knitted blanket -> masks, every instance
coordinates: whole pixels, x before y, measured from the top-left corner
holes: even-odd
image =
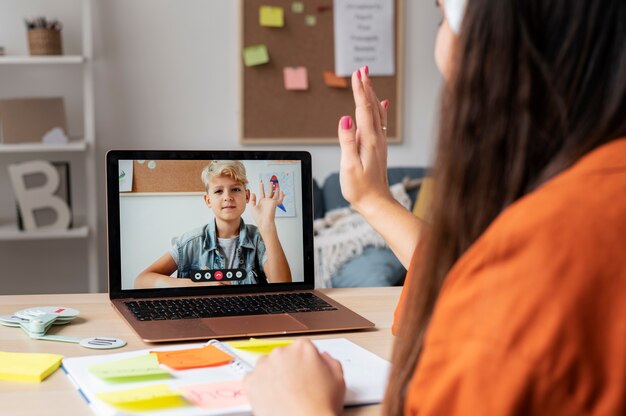
[[[327,213],[325,217],[314,221],[315,277],[315,286],[319,288],[332,287],[331,277],[350,259],[361,254],[367,246],[382,247],[387,246],[385,240],[367,223],[363,217],[350,207],[333,209]],[[410,209],[411,201],[402,182],[390,187],[391,195],[408,210]]]

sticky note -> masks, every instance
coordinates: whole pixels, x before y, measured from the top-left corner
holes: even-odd
[[[88,369],[92,374],[104,380],[112,382],[130,382],[143,381],[171,377],[168,371],[160,367],[156,356],[151,354],[146,354],[140,356],[127,359],[106,362],[89,366]]]
[[[306,15],[305,18],[305,25],[310,26],[315,26],[317,23],[317,19],[315,15]]]
[[[0,380],[13,381],[36,382],[40,382],[55,371],[60,366],[63,356],[55,354],[23,353],[5,352],[0,352]]]
[[[180,393],[172,390],[165,384],[158,384],[144,387],[129,389],[112,391],[97,393],[96,396],[103,401],[121,410],[134,412],[145,411],[153,411],[170,408],[184,406],[188,404],[183,398]]]
[[[254,353],[259,354],[268,354],[274,349],[278,347],[282,347],[290,345],[293,343],[293,340],[267,340],[251,338],[247,341],[233,341],[227,343],[230,347],[243,350]]]
[[[171,368],[177,370],[183,370],[188,369],[223,365],[231,362],[233,357],[210,344],[201,348],[186,349],[182,350],[151,352],[157,356],[159,363],[166,365]]]
[[[285,89],[290,90],[308,90],[308,73],[306,67],[285,67],[283,71],[284,77],[284,83]]]
[[[304,3],[299,1],[296,1],[292,2],[292,12],[295,13],[303,13],[304,9]]]
[[[268,51],[266,45],[260,44],[262,45],[257,45],[251,46],[244,48],[243,53],[244,62],[245,66],[253,66],[260,65],[268,63],[270,59]]]
[[[349,84],[348,83],[348,79],[343,77],[339,77],[332,71],[324,71],[323,76],[325,84],[330,87],[337,88],[347,88]]]
[[[284,10],[282,7],[268,6],[260,6],[259,13],[259,22],[261,26],[270,27],[284,27]]]
[[[249,403],[243,391],[241,379],[236,380],[180,386],[180,389],[187,400],[197,406],[203,409],[225,409],[235,407],[248,405]]]

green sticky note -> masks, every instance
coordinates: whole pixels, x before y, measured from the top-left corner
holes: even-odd
[[[227,343],[230,347],[243,350],[257,354],[268,354],[274,349],[280,347],[284,347],[290,345],[295,341],[291,340],[268,340],[251,338],[247,341],[233,341]]]
[[[260,44],[262,45],[257,45],[245,47],[243,51],[243,57],[245,66],[253,66],[260,65],[268,63],[270,59],[268,51],[266,45]]]
[[[137,388],[96,393],[96,396],[105,402],[119,409],[132,412],[155,411],[170,408],[184,406],[188,404],[181,396],[181,394],[171,389],[165,384],[158,384]]]
[[[87,369],[94,375],[104,380],[112,382],[131,382],[144,381],[165,378],[171,377],[168,371],[160,367],[157,357],[152,354],[146,354],[136,357],[92,365]]]
[[[259,22],[261,26],[270,27],[284,27],[284,10],[282,7],[268,6],[261,6],[259,10]]]
[[[304,9],[304,5],[303,2],[297,1],[292,3],[292,12],[295,13],[303,13]]]
[[[317,19],[315,15],[306,15],[305,18],[305,24],[308,26],[315,26],[317,23]]]

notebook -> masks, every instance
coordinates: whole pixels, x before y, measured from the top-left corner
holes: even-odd
[[[62,367],[97,415],[144,414],[170,416],[183,415],[250,414],[251,409],[241,389],[241,381],[245,373],[253,368],[259,355],[243,349],[234,348],[224,341],[211,340],[207,343],[182,344],[115,354],[89,356],[63,359]],[[344,338],[313,340],[320,352],[326,351],[342,363],[347,388],[345,405],[362,405],[379,403],[383,398],[389,370],[389,362]],[[178,354],[186,350],[197,350],[206,346],[213,346],[233,359],[221,365],[175,370],[164,364],[149,363],[147,359],[156,360],[154,352]],[[105,378],[113,375],[123,375],[127,377]],[[109,374],[103,374],[103,369],[110,369]]]
[[[113,305],[144,341],[152,342],[362,329],[374,327],[373,323],[314,289],[313,222],[311,157],[307,152],[287,151],[112,151],[107,154],[107,194],[109,293]]]

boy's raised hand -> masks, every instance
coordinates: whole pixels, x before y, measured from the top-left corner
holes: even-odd
[[[264,230],[275,226],[275,221],[274,221],[276,209],[285,200],[285,193],[281,191],[278,184],[275,189],[268,189],[269,193],[266,197],[263,181],[261,179],[260,184],[259,198],[257,202],[257,194],[251,193],[249,204],[251,211],[251,213],[259,229]]]

